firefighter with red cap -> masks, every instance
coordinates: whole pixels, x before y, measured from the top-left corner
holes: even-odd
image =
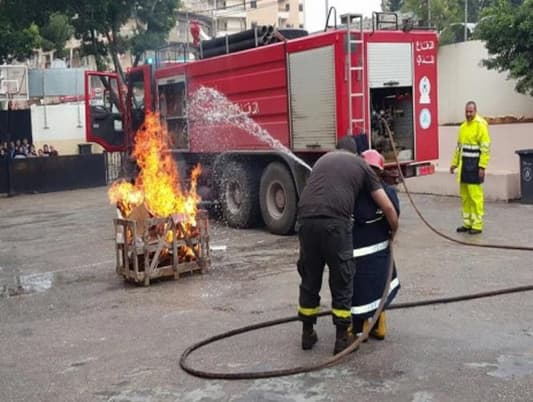
[[[366,329],[380,302],[386,282],[389,265],[391,229],[381,209],[367,193],[361,193],[356,202],[354,210],[353,242],[354,248],[353,253],[357,267],[353,282],[352,308],[351,309],[353,330],[355,335],[359,335]],[[361,155],[381,179],[383,188],[399,215],[400,209],[399,200],[395,189],[383,181],[384,169],[384,157],[375,150],[367,150]],[[385,312],[381,312],[377,322],[370,332],[371,337],[382,340],[386,334],[386,325]],[[387,297],[385,308],[389,305],[396,295],[400,287],[395,265]]]
[[[391,236],[396,232],[398,223],[395,209],[382,187],[378,178],[365,161],[357,155],[357,146],[352,136],[345,136],[337,143],[338,150],[327,153],[319,158],[315,164],[301,195],[298,205],[297,228],[300,246],[300,253],[297,266],[301,279],[299,297],[298,315],[303,324],[302,333],[302,349],[310,350],[318,340],[317,334],[314,328],[320,308],[320,293],[325,265],[329,267],[329,283],[332,296],[332,316],[336,331],[334,355],[351,345],[355,339],[352,328],[351,310],[353,287],[353,277],[356,267],[353,255],[352,236],[353,223],[352,216],[358,194],[366,193],[379,205],[391,227]]]

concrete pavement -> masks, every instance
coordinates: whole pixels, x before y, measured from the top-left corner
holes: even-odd
[[[112,223],[115,211],[108,205],[105,188],[0,199],[0,372],[0,401],[344,401],[348,400],[411,401],[530,401],[533,394],[533,293],[524,293],[462,303],[389,312],[389,334],[385,342],[370,341],[341,364],[329,369],[303,375],[255,381],[213,381],[192,377],[180,370],[177,360],[185,348],[200,339],[247,324],[296,314],[298,278],[295,268],[298,250],[296,237],[278,237],[259,230],[234,230],[213,222],[211,234],[211,246],[226,246],[226,250],[212,251],[213,267],[206,274],[155,283],[145,288],[126,284],[115,274]],[[403,196],[401,229],[394,248],[402,286],[397,302],[463,294],[533,283],[531,253],[461,247],[439,239],[424,228]],[[335,332],[328,317],[318,321],[319,342],[310,353],[299,349],[300,325],[293,323],[235,337],[200,350],[191,357],[195,367],[211,370],[256,370],[294,366],[322,360],[331,355]],[[533,207],[519,204],[488,203],[485,234],[470,240],[533,245]],[[460,222],[460,207],[458,198],[425,196],[414,196],[421,209],[437,227],[450,233]],[[326,276],[322,293],[324,309],[330,308]]]

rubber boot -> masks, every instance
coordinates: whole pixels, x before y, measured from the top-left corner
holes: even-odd
[[[356,336],[353,333],[351,326],[347,327],[343,326],[336,326],[336,338],[333,355],[335,355],[339,353],[351,345],[356,340]]]
[[[385,312],[382,312],[378,318],[378,320],[376,324],[371,332],[371,336],[376,339],[380,340],[384,340],[386,335],[387,330]]]
[[[302,340],[302,349],[305,350],[310,350],[318,340],[317,334],[313,327],[313,324],[309,323],[303,323]]]
[[[363,322],[362,328],[362,332],[366,332],[369,328],[370,323],[370,319],[365,319]],[[367,342],[368,340],[368,336],[367,338],[362,342]],[[369,334],[370,336],[370,331]]]

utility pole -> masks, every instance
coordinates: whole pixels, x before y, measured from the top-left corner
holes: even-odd
[[[466,43],[467,39],[467,35],[468,29],[467,30],[468,12],[468,0],[465,0],[464,19],[464,40]]]
[[[427,24],[429,28],[431,25],[431,0],[427,0]]]
[[[186,44],[185,49],[184,62],[188,62],[190,49],[189,46],[190,39],[189,34],[190,29],[189,20],[189,11],[188,6],[185,13],[186,23]]]

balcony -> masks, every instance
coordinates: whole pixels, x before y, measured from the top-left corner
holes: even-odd
[[[214,11],[213,13],[215,18],[221,18],[219,17],[226,18],[246,18],[247,14],[246,15],[246,10],[239,8],[226,8],[228,9],[223,9]]]
[[[289,17],[289,11],[287,11],[284,9],[278,11],[278,18],[282,20],[287,20]]]

